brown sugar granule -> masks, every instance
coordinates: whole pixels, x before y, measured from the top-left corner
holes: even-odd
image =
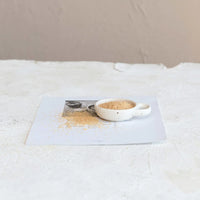
[[[105,108],[108,109],[120,110],[133,108],[135,105],[135,104],[129,101],[123,100],[119,100],[121,101],[112,101],[100,104],[99,107]]]
[[[69,128],[73,127],[74,126],[88,126],[86,125],[93,126],[98,126],[98,128],[101,124],[100,120],[95,115],[90,113],[91,112],[85,111],[81,111],[77,112],[70,112],[67,114],[68,115],[62,118],[66,120],[65,125]]]

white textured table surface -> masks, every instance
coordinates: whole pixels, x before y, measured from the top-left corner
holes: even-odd
[[[5,200],[54,200],[61,199],[92,200],[161,199],[183,199],[200,199],[200,105],[200,64],[182,64],[170,70],[161,65],[120,65],[111,63],[89,62],[50,62],[16,61],[0,61],[0,199]],[[43,96],[110,96],[115,95],[124,96],[157,95],[167,133],[168,140],[164,144],[142,145],[112,146],[27,146],[24,143],[38,107]]]

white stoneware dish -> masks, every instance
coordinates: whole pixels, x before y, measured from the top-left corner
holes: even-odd
[[[109,99],[104,99],[96,102],[95,107],[95,111],[98,116],[103,119],[110,121],[121,121],[128,120],[134,117],[138,117],[145,116],[149,115],[151,112],[151,106],[147,104],[141,103],[137,103],[131,100],[123,99],[116,99],[113,98]],[[120,101],[122,100],[128,101],[132,103],[133,103],[134,107],[129,109],[116,110],[112,109],[108,109],[100,107],[99,105],[105,103],[113,101]]]

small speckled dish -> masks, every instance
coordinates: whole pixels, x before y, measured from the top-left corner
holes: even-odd
[[[123,99],[117,99],[111,98],[109,99],[104,99],[96,102],[95,107],[95,111],[100,118],[110,121],[120,121],[129,120],[134,117],[138,117],[145,116],[149,115],[151,112],[151,106],[147,104],[141,103],[137,103],[131,100]],[[127,101],[132,103],[133,105],[133,107],[129,109],[119,109],[121,110],[103,108],[98,105],[105,103],[113,101]]]

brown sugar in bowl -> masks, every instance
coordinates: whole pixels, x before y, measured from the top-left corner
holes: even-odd
[[[99,103],[99,107],[107,109],[119,110],[130,109],[136,106],[136,104],[131,101],[127,100],[120,100],[116,101],[111,101],[100,104]]]
[[[102,99],[104,100],[97,101],[95,105],[95,111],[98,116],[103,119],[110,121],[121,121],[128,120],[134,117],[139,117],[149,115],[151,112],[151,106],[147,104],[141,103],[137,103],[133,101],[124,99]]]

